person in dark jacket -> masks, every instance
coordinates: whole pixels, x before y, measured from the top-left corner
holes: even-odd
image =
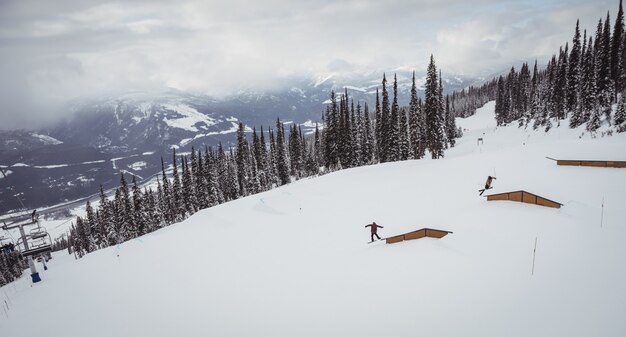
[[[481,197],[482,195],[484,192],[484,191],[492,188],[491,186],[493,178],[494,179],[496,179],[496,177],[488,176],[488,177],[485,184],[485,188],[481,190],[480,189],[480,193]]]
[[[371,227],[371,242],[375,241],[374,240],[374,236],[375,236],[379,239],[378,240],[382,239],[378,236],[377,232],[377,228],[383,228],[385,227],[376,224],[376,222],[371,223],[373,224],[369,224],[365,226],[365,228],[370,227]]]

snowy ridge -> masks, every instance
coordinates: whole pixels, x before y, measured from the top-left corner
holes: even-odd
[[[493,125],[493,101],[472,117],[456,122],[467,131],[442,161],[425,159],[360,167],[300,181],[279,188],[200,211],[187,220],[117,246],[97,251],[77,261],[63,252],[55,256],[41,283],[31,286],[27,276],[1,289],[11,303],[7,316],[0,315],[0,325],[7,336],[78,336],[89,330],[90,336],[417,336],[563,336],[626,336],[626,269],[622,267],[626,253],[624,220],[626,199],[626,169],[560,167],[544,156],[583,156],[595,153],[609,159],[622,159],[626,154],[626,134],[594,138],[578,129],[557,128],[548,133]],[[560,210],[507,201],[489,201],[477,195],[487,175],[497,175],[492,193],[523,189],[565,204]],[[367,245],[370,235],[365,225],[374,221],[385,227],[379,231],[383,237],[428,227],[454,232],[440,240],[427,238],[390,245],[379,242]]]

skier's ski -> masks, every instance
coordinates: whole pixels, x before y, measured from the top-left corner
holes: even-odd
[[[492,187],[485,189],[481,189],[477,190],[481,193],[479,195],[483,196],[482,195],[485,191],[494,188]]]

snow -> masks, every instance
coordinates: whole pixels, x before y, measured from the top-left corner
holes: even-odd
[[[141,154],[143,155],[151,155],[155,153],[156,152],[152,151],[150,152],[145,152]]]
[[[10,167],[28,167],[30,166],[24,163],[15,163],[17,164],[14,164]]]
[[[49,169],[56,168],[67,167],[70,165],[66,164],[58,164],[54,165],[46,165],[32,166],[35,168],[42,168]]]
[[[164,118],[164,122],[170,126],[174,128],[178,128],[194,132],[199,132],[195,125],[199,123],[203,123],[207,126],[211,126],[216,124],[215,120],[212,118],[199,112],[199,111],[194,108],[184,104],[164,104],[163,107],[168,110],[174,111],[178,114],[183,116],[185,116],[181,118],[171,119]]]
[[[83,162],[80,164],[89,164],[102,163],[106,161],[104,160],[98,160],[94,161]]]
[[[129,168],[136,171],[141,170],[147,166],[147,162],[143,161],[139,161],[134,163],[130,165],[129,164]]]
[[[33,133],[32,136],[39,139],[45,143],[47,145],[56,145],[63,144],[63,142],[50,136]]]
[[[6,316],[0,313],[2,336],[77,336],[89,331],[90,336],[510,336],[626,336],[626,299],[625,236],[626,169],[558,166],[545,155],[577,157],[594,153],[610,160],[626,155],[626,133],[605,137],[580,136],[581,130],[555,129],[548,134],[511,127],[493,126],[493,102],[473,116],[457,123],[468,130],[443,160],[414,160],[349,169],[298,182],[201,211],[185,221],[125,243],[89,254],[79,261],[63,253],[54,256],[40,283],[31,286],[28,276],[2,288],[0,298],[7,297],[10,303]],[[523,189],[565,204],[560,210],[507,201],[489,201],[477,195],[487,175],[498,172],[492,193]],[[379,231],[384,237],[427,227],[454,231],[441,240],[427,238],[390,245],[380,242],[369,244],[369,232],[363,226],[374,221],[385,227]],[[537,243],[534,276],[531,272],[535,239]],[[477,137],[484,137],[484,144],[477,145]]]
[[[2,173],[0,173],[0,179],[4,178],[4,177],[9,175],[13,173],[13,171],[9,170],[2,170]]]
[[[357,91],[362,92],[366,92],[367,90],[367,88],[364,88],[352,86],[345,86],[344,88],[348,89],[349,90]]]

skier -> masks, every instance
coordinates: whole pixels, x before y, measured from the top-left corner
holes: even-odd
[[[496,179],[496,177],[488,176],[488,177],[485,184],[485,188],[480,190],[479,189],[481,197],[482,195],[484,192],[484,191],[492,188],[491,186],[493,178],[494,179]]]
[[[370,227],[371,227],[371,242],[374,242],[374,237],[375,235],[378,239],[378,240],[382,239],[378,236],[377,232],[377,228],[383,228],[385,227],[376,224],[376,222],[371,223],[373,224],[369,224],[365,226],[365,228]]]

